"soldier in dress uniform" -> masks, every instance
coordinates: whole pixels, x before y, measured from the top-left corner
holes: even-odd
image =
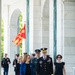
[[[35,57],[35,53],[32,54],[32,59],[36,58]]]
[[[9,58],[8,58],[6,53],[5,52],[5,57],[3,58],[1,62],[1,66],[3,67],[4,71],[4,75],[8,75],[9,65],[11,62]]]
[[[36,49],[35,52],[35,57],[36,58],[32,59],[33,69],[34,75],[37,75],[36,71],[37,73],[37,62],[40,57],[40,49]]]
[[[23,55],[27,55],[27,52],[24,52]]]
[[[37,75],[53,75],[53,67],[52,58],[47,55],[47,48],[41,48],[42,54],[43,56],[39,58],[38,62],[37,63]]]

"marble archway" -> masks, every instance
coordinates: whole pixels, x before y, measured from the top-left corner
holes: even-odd
[[[15,45],[12,41],[16,36],[19,31],[18,28],[19,30],[19,16],[21,12],[19,9],[18,9],[14,10],[14,11],[11,16],[10,22],[9,33],[10,34],[9,37],[9,56],[11,60],[11,62],[13,62],[14,56],[16,53],[19,53],[19,48],[16,46]],[[12,65],[9,66],[11,66],[10,71],[10,75],[13,75],[12,69]],[[11,56],[12,56],[12,57],[11,58]]]
[[[19,30],[18,29],[19,29],[19,16],[21,12],[19,9],[17,9],[13,12],[10,20],[10,50],[13,49],[12,51],[14,50],[14,51],[16,51],[16,53],[20,53],[18,52],[18,47],[13,45],[13,43],[11,42],[16,36]],[[13,48],[14,48],[14,49]],[[15,52],[14,53],[15,53]]]

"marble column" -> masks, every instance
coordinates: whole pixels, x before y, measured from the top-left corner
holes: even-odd
[[[72,75],[73,72],[72,67],[75,67],[75,0],[66,0],[64,3],[64,60],[66,63],[66,69],[67,75]]]
[[[29,30],[30,32],[29,37],[29,49],[32,54],[36,48],[39,48],[39,50],[42,46],[42,31],[41,18],[41,0],[31,0],[30,3],[30,14],[29,19],[30,17],[29,22],[29,27],[30,25]],[[37,15],[36,16],[36,14],[37,14]]]
[[[29,18],[30,18],[29,23],[30,29],[29,30],[30,32],[29,37],[30,35],[29,43],[29,47],[30,53],[33,53],[34,52],[33,47],[33,0],[30,0],[30,11],[28,12],[31,12]]]
[[[47,47],[48,49],[49,50],[49,0],[45,0],[47,1],[45,2],[43,7],[43,11],[42,16],[43,14],[42,19],[42,47]],[[49,55],[49,51],[48,52]]]
[[[63,8],[63,1],[61,0],[57,0],[57,54],[62,54],[63,56],[63,49],[64,51],[63,42],[63,34],[64,36],[63,31],[63,25],[64,27],[63,22],[63,17],[64,19],[63,15],[63,11],[64,13]]]
[[[3,14],[4,26],[4,37],[5,35],[4,40],[4,54],[7,53],[8,53],[9,48],[8,44],[9,46],[8,42],[9,38],[8,40],[9,34],[8,35],[9,30],[8,32],[9,24],[9,16],[8,18],[9,14],[8,11],[9,13],[8,8],[8,6],[6,5],[7,6],[3,6],[3,10],[4,14]],[[5,9],[5,10],[4,11],[4,9]]]
[[[1,37],[0,39],[0,75],[1,75]],[[1,36],[1,0],[0,1],[0,38]]]
[[[49,53],[52,58],[53,56],[53,43],[54,45],[53,38],[54,40],[53,35],[53,0],[50,0],[49,3]]]
[[[28,54],[29,52],[29,8],[30,0],[26,0],[26,30],[27,28],[26,33],[26,50]]]
[[[36,50],[34,49],[39,48],[39,50],[42,46],[42,31],[41,18],[41,0],[33,0],[33,49]]]

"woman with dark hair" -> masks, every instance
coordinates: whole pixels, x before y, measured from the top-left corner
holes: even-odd
[[[56,57],[56,62],[54,64],[54,75],[66,75],[65,64],[66,63],[61,61],[62,59],[62,55],[58,54]]]
[[[30,55],[25,55],[23,58],[23,62],[20,67],[20,75],[33,75],[33,67],[31,63],[30,62]]]

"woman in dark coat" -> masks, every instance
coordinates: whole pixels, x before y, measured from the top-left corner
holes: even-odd
[[[33,75],[33,66],[30,62],[30,55],[25,55],[23,58],[23,62],[20,66],[20,75]]]
[[[16,71],[17,75],[20,75],[20,63],[17,63],[16,67]]]
[[[16,65],[16,75],[20,75],[20,66],[22,62],[22,57],[21,55],[18,59],[18,63]]]
[[[56,62],[54,63],[54,67],[55,71],[54,75],[66,75],[65,64],[66,63],[61,61],[62,57],[60,54],[56,56]]]

